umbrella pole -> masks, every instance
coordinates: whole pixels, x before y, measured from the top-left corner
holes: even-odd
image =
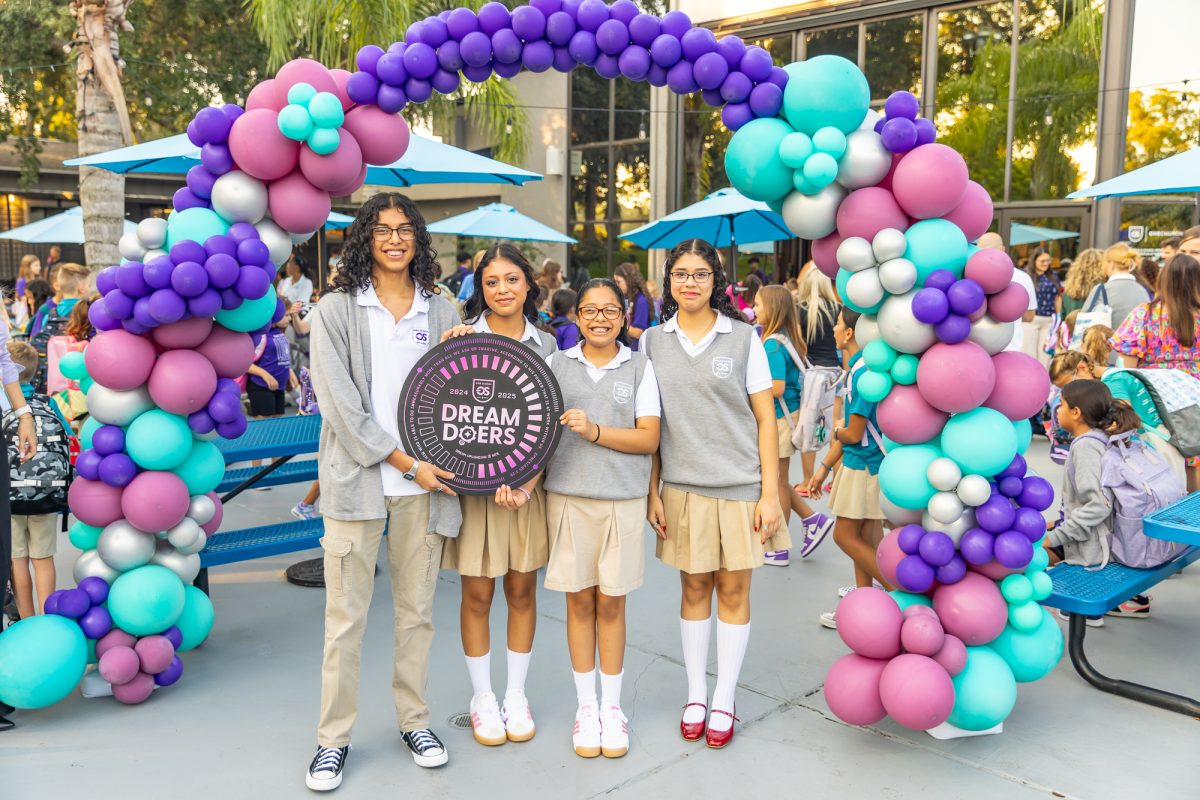
[[[317,262],[318,294],[323,294],[326,283],[327,274],[327,240],[325,228],[322,226],[317,233]]]

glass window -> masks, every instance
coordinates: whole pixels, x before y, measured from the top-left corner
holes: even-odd
[[[843,27],[805,33],[806,41],[806,58],[811,58],[815,56],[829,54],[842,56],[857,64],[858,60],[858,25],[851,25]]]
[[[921,58],[923,35],[922,16],[916,15],[868,23],[864,26],[865,52],[864,71],[870,83],[873,100],[883,101],[894,91],[908,90],[920,97]]]
[[[613,174],[615,193],[616,213],[613,217],[625,220],[648,220],[650,213],[650,169],[648,144],[620,146],[614,149],[614,170]]]
[[[683,205],[696,202],[712,192],[730,185],[724,167],[725,152],[732,134],[721,121],[720,112],[711,109],[700,101],[698,94],[683,101],[684,151],[680,162],[683,172]]]
[[[571,259],[586,268],[592,277],[606,277],[609,273],[609,248],[608,225],[601,223],[573,224],[570,235],[579,242],[571,247]]]
[[[643,276],[648,275],[648,251],[622,239],[615,239],[617,249],[614,258],[614,263],[631,262],[637,264]],[[618,234],[627,234],[645,223],[622,223],[614,226]]]
[[[1137,249],[1142,256],[1157,259],[1161,257],[1160,245],[1164,239],[1181,235],[1183,231],[1192,226],[1196,211],[1196,204],[1194,200],[1171,203],[1138,201],[1134,198],[1125,198],[1122,204],[1120,240],[1128,242]]]
[[[784,66],[795,61],[794,48],[794,36],[790,33],[777,34],[767,38],[755,40],[751,43],[767,50],[772,55],[775,65]]]
[[[572,188],[573,218],[581,221],[602,220],[608,219],[609,151],[608,147],[591,147],[572,151]]]
[[[601,77],[591,70],[581,69],[572,73],[571,80],[572,87],[571,96],[572,109],[571,116],[571,144],[584,144],[608,141],[610,137],[609,120],[610,114],[612,82]]]
[[[614,90],[614,131],[613,140],[618,141],[647,138],[649,129],[648,111],[650,103],[650,84],[630,81],[622,78],[611,82]]]

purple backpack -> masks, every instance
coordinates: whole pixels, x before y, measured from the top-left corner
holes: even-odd
[[[1112,499],[1113,521],[1111,541],[1101,544],[1119,563],[1136,568],[1153,568],[1172,560],[1188,548],[1185,544],[1152,538],[1145,535],[1142,523],[1144,517],[1181,499],[1186,493],[1183,480],[1173,471],[1164,458],[1137,438],[1132,432],[1110,437],[1096,431],[1090,431],[1079,438],[1094,438],[1106,447],[1101,464],[1101,486]],[[1073,463],[1068,478],[1074,482]]]

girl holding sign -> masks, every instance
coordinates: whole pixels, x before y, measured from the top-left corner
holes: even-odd
[[[682,589],[680,624],[689,691],[680,726],[683,737],[693,742],[705,734],[708,747],[723,748],[732,738],[736,711],[734,694],[750,631],[749,596],[752,570],[764,564],[764,551],[788,550],[790,541],[780,510],[778,441],[771,372],[763,345],[751,326],[742,321],[725,292],[727,281],[715,247],[697,238],[677,245],[668,256],[664,276],[663,324],[648,330],[640,341],[655,370],[661,392],[662,412],[661,447],[650,474],[648,518],[660,537],[656,554],[666,564],[680,569]],[[713,592],[717,595],[718,677],[709,714],[706,674]]]
[[[625,642],[625,596],[643,582],[646,487],[650,474],[650,454],[659,448],[660,410],[658,387],[652,367],[643,354],[632,351],[625,341],[625,297],[614,281],[596,278],[584,285],[577,298],[576,317],[584,342],[547,359],[562,389],[565,409],[560,421],[567,429],[547,469],[546,485],[551,554],[545,580],[546,588],[567,592],[567,634],[578,701],[573,738],[575,752],[582,757],[621,757],[629,750],[627,720],[619,707]],[[601,700],[597,709],[595,668],[597,644],[600,658]]]
[[[440,566],[460,572],[462,591],[460,611],[461,636],[473,693],[470,709],[475,740],[484,745],[499,745],[509,741],[527,741],[536,734],[525,688],[536,623],[536,572],[549,561],[545,498],[538,476],[519,487],[501,486],[493,497],[463,496],[461,500],[463,523],[459,539],[447,541]],[[495,333],[521,342],[545,358],[556,350],[555,337],[536,329],[538,291],[531,265],[515,246],[500,243],[486,252],[474,273],[473,290],[463,309],[468,324],[455,327],[443,339],[475,333]],[[502,577],[508,609],[508,679],[503,708],[498,704],[490,681],[490,612],[497,578]]]

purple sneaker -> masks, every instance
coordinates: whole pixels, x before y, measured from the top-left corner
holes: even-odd
[[[769,551],[764,554],[764,564],[783,567],[789,566],[789,550],[780,550],[778,551]]]
[[[826,536],[833,528],[835,521],[822,513],[816,513],[804,520],[804,534],[799,554],[804,558],[811,554],[821,543]]]

